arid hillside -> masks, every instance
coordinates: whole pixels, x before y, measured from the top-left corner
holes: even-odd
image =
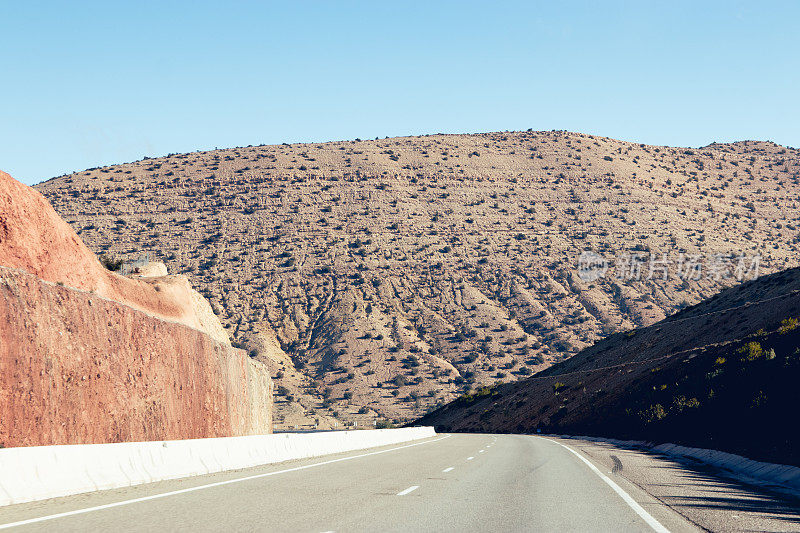
[[[655,324],[609,336],[571,358],[521,382],[478,389],[423,417],[418,423],[435,426],[446,431],[557,433],[669,442],[728,451],[771,462],[800,464],[797,448],[800,443],[800,429],[787,419],[787,411],[800,402],[797,384],[800,374],[800,267],[747,281]]]
[[[95,252],[130,261],[146,253],[187,277],[211,302],[235,344],[246,347],[253,356],[270,364],[278,391],[276,421],[280,425],[370,423],[377,419],[408,420],[474,387],[523,378],[572,355],[606,335],[655,322],[734,283],[737,255],[760,256],[761,274],[798,265],[800,213],[800,160],[798,151],[768,142],[745,142],[689,148],[651,146],[568,132],[516,132],[467,135],[448,135],[238,148],[167,156],[61,176],[36,186]],[[586,282],[578,276],[578,258],[583,250],[593,250],[611,263],[604,277]],[[730,272],[707,265],[697,276],[678,273],[695,253],[711,261],[715,254],[730,254]],[[638,274],[625,263],[638,256],[644,261]],[[665,273],[652,267],[651,258],[670,262]]]

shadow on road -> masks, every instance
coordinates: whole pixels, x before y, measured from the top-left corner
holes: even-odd
[[[688,459],[680,460],[638,448],[637,452],[657,458],[663,466],[652,466],[651,469],[661,469],[681,472],[676,483],[660,483],[650,482],[640,483],[649,493],[658,495],[660,500],[679,511],[692,509],[747,513],[755,513],[765,518],[797,524],[800,531],[800,496],[788,493],[788,489],[778,486],[758,485],[736,478],[733,473]]]

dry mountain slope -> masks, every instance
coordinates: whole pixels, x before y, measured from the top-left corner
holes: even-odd
[[[612,276],[587,284],[575,273],[578,253],[589,248],[610,258],[622,252],[649,253],[761,253],[762,271],[773,271],[797,265],[800,174],[798,151],[766,142],[715,144],[696,149],[650,146],[567,132],[517,132],[249,147],[174,155],[90,170],[56,178],[36,186],[94,250],[131,260],[145,250],[168,264],[171,271],[184,273],[212,302],[234,340],[271,365],[279,388],[278,423],[293,425],[327,417],[367,422],[377,417],[409,419],[473,386],[518,379],[578,352],[606,334],[654,322],[731,284],[731,280],[617,280]]]
[[[772,462],[800,464],[796,451],[800,441],[800,431],[792,419],[792,408],[800,402],[797,382],[800,377],[800,269],[795,268],[743,283],[653,325],[610,336],[570,358],[522,382],[482,390],[466,395],[418,420],[448,431],[543,432],[639,439],[721,449]]]

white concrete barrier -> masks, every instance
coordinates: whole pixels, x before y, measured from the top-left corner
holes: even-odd
[[[693,458],[706,464],[727,470],[741,478],[754,483],[761,484],[782,485],[794,491],[800,491],[800,468],[795,466],[757,461],[738,455],[720,451],[688,447],[668,443],[659,445],[652,448],[653,450],[667,455]]]
[[[436,436],[433,427],[414,427],[414,428],[308,433],[292,433],[221,438],[147,442],[28,447],[0,449],[0,506],[95,491],[237,469],[401,443]]]

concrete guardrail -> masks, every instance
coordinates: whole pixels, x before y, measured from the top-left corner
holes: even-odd
[[[0,449],[0,506],[205,474],[395,444],[435,436],[433,427],[414,427],[410,428],[290,434],[278,434],[223,438],[98,444],[26,447]]]

